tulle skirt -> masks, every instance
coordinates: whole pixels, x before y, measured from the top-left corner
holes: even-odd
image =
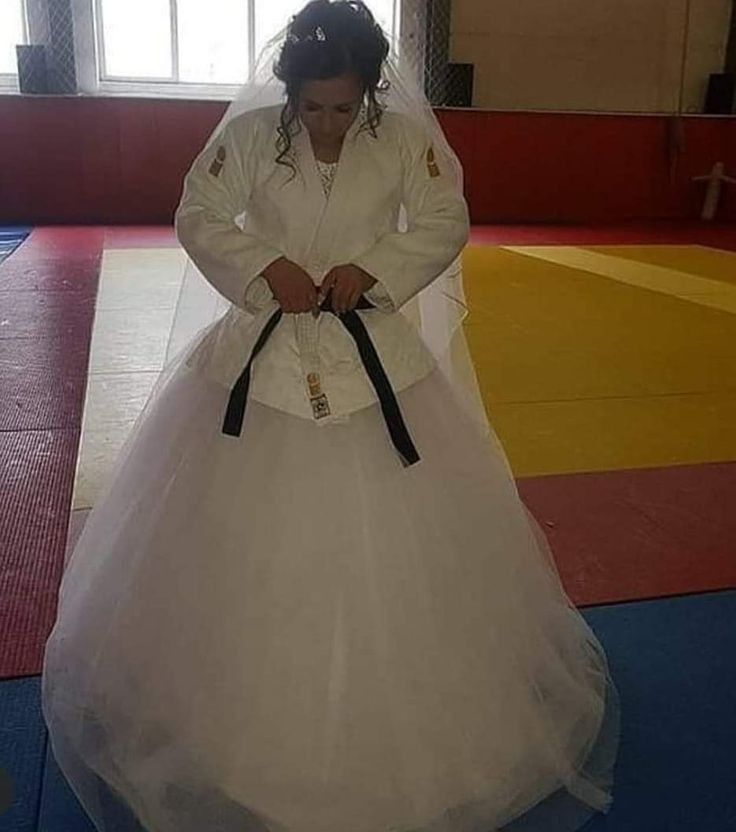
[[[521,502],[502,452],[480,434],[453,397],[451,387],[439,369],[397,396],[422,461],[402,468],[377,405],[355,413],[346,423],[321,426],[250,400],[240,438],[220,433],[229,391],[180,361],[150,399],[117,463],[113,480],[89,516],[62,580],[57,621],[47,643],[42,683],[43,709],[55,758],[96,827],[103,832],[480,832],[502,829],[567,832],[610,805],[619,726],[619,699],[601,645],[565,594],[543,535]]]

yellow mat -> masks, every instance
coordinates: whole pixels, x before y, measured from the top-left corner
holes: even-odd
[[[699,256],[704,274],[698,274],[653,263],[601,252],[593,249],[562,246],[545,246],[541,247],[505,247],[510,251],[581,270],[602,277],[606,277],[638,287],[676,296],[703,305],[736,313],[736,280],[729,282],[736,270],[736,255],[732,256],[732,269],[717,269],[715,263],[703,255]],[[688,259],[692,268],[694,259],[692,253]],[[657,253],[652,253],[653,260]],[[717,274],[717,278],[710,275]]]
[[[471,311],[465,329],[485,404],[517,476],[618,469],[736,459],[736,308],[731,281],[715,277],[710,249],[673,246],[685,256],[683,269],[674,254],[671,268],[663,247],[628,247],[625,258],[610,253],[618,248],[543,247],[468,247],[464,256],[466,290]],[[707,264],[698,273],[697,262]]]
[[[663,267],[736,285],[736,251],[723,250],[699,245],[658,245],[640,246],[620,245],[618,246],[585,246],[586,250]]]

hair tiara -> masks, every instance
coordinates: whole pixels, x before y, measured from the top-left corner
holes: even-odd
[[[321,26],[317,26],[311,33],[301,38],[293,33],[290,33],[287,38],[289,42],[294,44],[306,41],[314,41],[325,42],[327,39],[324,31]]]

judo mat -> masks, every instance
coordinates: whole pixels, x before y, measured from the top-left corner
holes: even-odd
[[[736,316],[726,309],[736,288],[736,252],[696,244],[614,245],[609,229],[605,245],[549,246],[549,230],[539,229],[541,245],[471,245],[465,252],[466,288],[471,311],[465,326],[486,407],[506,449],[522,495],[549,537],[568,594],[579,607],[736,586],[736,515],[730,508],[736,497],[736,421],[733,367],[736,356]],[[184,260],[170,229],[40,228],[0,268],[0,291],[12,312],[0,330],[0,382],[9,393],[0,400],[0,467],[3,507],[0,523],[0,679],[39,673],[44,644],[55,615],[55,592],[62,573],[71,493],[74,509],[87,509],[159,372]],[[78,532],[84,512],[74,511],[72,526]],[[83,402],[86,422],[80,440]]]
[[[522,496],[550,539],[566,589],[601,638],[622,696],[624,726],[613,810],[585,827],[585,832],[601,830],[722,830],[736,828],[733,781],[727,756],[734,744],[733,702],[736,562],[734,390],[736,239],[732,230],[698,226],[690,228],[480,228],[465,254],[466,286],[471,312],[465,326],[488,413],[507,450]],[[169,278],[180,266],[171,229],[39,228],[0,267],[0,383],[5,394],[0,401],[0,767],[11,773],[16,795],[10,810],[0,814],[0,830],[92,830],[49,753],[39,709],[39,679],[44,643],[53,622],[71,506],[79,520],[93,500],[100,473],[142,404],[158,371],[172,305]]]
[[[0,678],[39,673],[45,641],[55,618],[57,589],[61,578],[87,376],[87,367],[103,235],[96,229],[40,229],[33,232],[27,241],[0,265],[0,408],[0,663]]]
[[[464,259],[466,289],[470,310],[465,329],[487,412],[506,449],[523,497],[548,534],[567,590],[576,603],[584,605],[736,586],[736,464],[736,284],[736,252],[697,245],[619,246],[474,246],[467,248]]]
[[[487,411],[507,451],[516,476],[614,470],[736,460],[736,262],[736,253],[695,248],[687,250],[689,271],[638,261],[630,246],[621,257],[589,248],[553,247],[474,247],[465,251],[466,289],[471,310],[465,329]],[[639,247],[645,257],[657,254]]]
[[[29,227],[0,226],[0,263],[12,253],[26,238],[31,230]]]
[[[587,609],[583,613],[604,646],[622,698],[622,736],[615,776],[614,804],[607,816],[596,816],[583,828],[586,832],[722,832],[736,828],[736,791],[733,787],[733,748],[736,741],[736,713],[733,708],[733,680],[736,676],[736,592],[729,591],[652,601],[624,603]],[[0,682],[0,766],[14,785],[15,798],[9,810],[0,819],[2,832],[94,832],[91,825],[50,754],[40,712],[40,685],[38,677]]]

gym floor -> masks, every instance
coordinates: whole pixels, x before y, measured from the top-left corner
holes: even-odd
[[[470,310],[465,329],[487,412],[507,452],[522,496],[549,536],[564,586],[602,641],[622,697],[622,733],[613,809],[585,829],[720,832],[736,828],[736,783],[732,761],[736,735],[733,682],[736,677],[736,235],[733,224],[639,223],[622,226],[476,226],[464,256],[465,284]],[[85,832],[92,829],[50,755],[40,710],[39,684],[44,644],[52,626],[64,560],[162,366],[185,259],[169,227],[0,228],[0,747],[0,764],[14,785],[14,803],[0,818],[0,829]]]

